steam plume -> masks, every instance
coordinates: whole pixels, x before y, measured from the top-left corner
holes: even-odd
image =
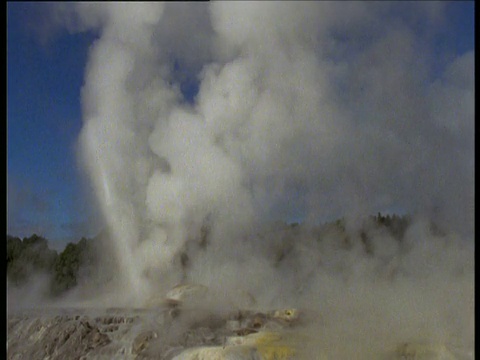
[[[386,299],[376,312],[362,301],[356,310],[370,312],[375,320],[387,316],[392,303],[405,304],[394,294],[410,292],[415,306],[429,324],[436,316],[417,289],[438,279],[445,290],[455,283],[466,308],[471,309],[470,284],[473,260],[468,251],[473,233],[473,99],[474,51],[453,58],[440,72],[434,71],[436,56],[430,42],[443,23],[444,3],[401,4],[308,2],[217,2],[209,4],[174,4],[140,3],[76,4],[62,11],[73,31],[96,29],[100,35],[91,48],[82,95],[84,124],[80,139],[82,160],[95,188],[98,202],[113,240],[111,245],[117,264],[119,288],[124,290],[125,303],[140,303],[147,297],[181,281],[193,281],[233,291],[238,285],[256,294],[265,305],[280,302],[315,303],[318,308],[332,308],[330,301],[350,292],[356,297],[368,296],[373,304],[379,298]],[[259,224],[298,217],[312,225],[347,215],[347,229],[354,230],[365,215],[393,209],[414,214],[419,219],[406,235],[415,250],[407,251],[384,234],[375,234],[378,256],[369,260],[356,245],[348,252],[338,248],[334,240],[315,245],[307,231],[294,245],[292,258],[277,269],[263,254],[274,248],[276,237],[255,238]],[[407,285],[400,280],[390,288],[374,283],[379,270],[388,268],[424,285]],[[424,217],[457,234],[443,242],[428,233]],[[434,299],[439,289],[426,287],[434,309],[446,313],[458,308]],[[207,251],[189,241],[201,232],[207,223],[211,229]],[[182,83],[198,83],[199,90],[193,102],[186,99]],[[184,251],[191,261],[186,271],[177,258]],[[345,300],[338,308],[350,312],[353,302]],[[468,311],[457,319],[461,326],[468,322]],[[460,283],[452,281],[458,270],[464,274]],[[319,273],[320,263],[327,271]],[[359,325],[366,317],[359,315]]]

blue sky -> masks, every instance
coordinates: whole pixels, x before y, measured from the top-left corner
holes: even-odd
[[[77,228],[87,221],[84,194],[81,189],[81,180],[75,158],[75,142],[82,125],[81,115],[80,91],[83,81],[83,73],[92,36],[88,34],[60,37],[50,44],[41,44],[30,27],[26,26],[29,20],[24,8],[33,5],[9,3],[7,9],[7,190],[8,197],[7,232],[13,235],[26,236],[35,232],[56,240],[76,238]]]
[[[7,3],[7,233],[21,237],[28,236],[35,232],[55,242],[76,241],[82,236],[92,236],[95,228],[95,214],[89,205],[88,188],[76,163],[75,145],[82,126],[81,100],[80,95],[89,48],[95,37],[93,33],[69,34],[65,31],[59,31],[45,42],[41,31],[46,22],[41,20],[42,12],[36,12],[35,3]],[[457,2],[450,4],[447,12],[448,24],[442,37],[437,38],[436,49],[446,57],[464,53],[474,47],[474,2]],[[196,92],[196,84],[190,83],[183,88]]]

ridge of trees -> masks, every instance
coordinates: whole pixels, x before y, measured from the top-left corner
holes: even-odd
[[[24,284],[36,273],[45,273],[51,275],[50,292],[51,296],[57,296],[78,285],[81,270],[91,269],[96,265],[97,253],[95,243],[106,234],[102,233],[92,239],[82,238],[76,243],[71,242],[67,244],[63,251],[59,253],[55,250],[49,248],[47,239],[36,234],[22,239],[7,234],[7,278],[10,284],[18,286]],[[379,213],[375,216],[370,216],[363,225],[366,226],[386,229],[394,238],[401,241],[411,221],[410,216],[384,215]],[[345,231],[345,219],[339,219],[331,223],[327,223],[322,226],[323,231],[335,230],[344,233],[347,242],[348,237]],[[362,229],[360,235],[363,242],[368,246],[368,235]],[[302,224],[295,223],[287,226],[293,230],[298,229]],[[438,231],[437,227],[433,226],[433,231]],[[205,235],[202,228],[202,240]],[[90,271],[86,271],[87,278]]]
[[[7,234],[6,254],[7,252],[7,279],[13,285],[20,286],[26,283],[34,274],[43,273],[51,275],[50,288],[50,295],[56,296],[77,285],[80,266],[90,265],[91,266],[95,257],[93,246],[94,239],[81,238],[77,243],[68,243],[64,250],[60,253],[48,247],[48,240],[41,236],[34,234],[28,237],[22,239]]]

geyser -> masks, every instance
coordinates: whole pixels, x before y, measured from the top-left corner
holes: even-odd
[[[432,37],[440,34],[446,3],[409,4],[356,2],[215,2],[196,4],[130,3],[79,3],[60,8],[72,31],[96,30],[100,36],[91,46],[82,95],[84,125],[79,139],[82,162],[92,182],[110,236],[115,266],[115,289],[109,288],[109,305],[140,306],[179,283],[201,283],[217,293],[217,306],[240,289],[256,298],[257,308],[291,306],[311,309],[323,315],[322,322],[311,326],[323,338],[315,343],[337,359],[366,355],[388,343],[417,339],[473,345],[473,206],[474,50],[456,56],[439,71]],[[373,226],[367,226],[368,247],[359,232],[368,215],[400,208],[415,218],[401,242]],[[316,233],[315,225],[345,216],[345,232]],[[294,235],[273,223],[300,216],[303,224]],[[182,94],[182,82],[198,83],[198,94]],[[447,236],[430,232],[427,219],[439,224]]]

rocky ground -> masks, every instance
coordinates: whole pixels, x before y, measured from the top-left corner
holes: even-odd
[[[290,325],[288,321],[294,310],[286,310],[287,314],[275,312],[269,313],[237,312],[226,314],[215,314],[199,309],[182,310],[166,306],[162,308],[134,310],[120,309],[70,309],[24,310],[9,314],[7,325],[7,359],[163,359],[214,358],[209,356],[199,357],[195,354],[189,355],[185,349],[195,349],[206,346],[211,349],[221,349],[226,353],[231,348],[258,354],[242,358],[290,358],[294,351],[283,347],[270,345],[279,339],[279,331]],[[267,340],[262,349],[257,349],[254,345],[256,340],[250,336],[259,334]],[[226,358],[219,352],[218,358]]]
[[[7,359],[154,359],[185,360],[246,359],[250,360],[277,359],[305,359],[300,354],[304,345],[298,339],[290,341],[302,322],[297,309],[288,309],[265,312],[238,311],[220,314],[214,314],[204,309],[181,309],[177,307],[164,306],[153,309],[70,309],[20,310],[8,314],[7,329]],[[402,343],[390,352],[382,355],[379,359],[474,359],[474,353],[453,351],[442,344],[426,344]],[[317,353],[313,358],[311,354],[306,359],[330,359],[325,353]]]
[[[236,294],[234,302],[213,305],[212,301],[217,294],[206,287],[198,284],[183,284],[173,288],[163,297],[150,299],[146,308],[138,309],[112,308],[105,309],[81,308],[69,308],[19,309],[8,312],[7,329],[7,359],[149,359],[172,360],[243,360],[366,359],[393,360],[397,359],[426,360],[438,359],[447,360],[474,359],[474,353],[440,343],[401,341],[389,345],[380,340],[380,347],[374,348],[368,337],[350,329],[345,333],[338,333],[323,321],[322,315],[305,309],[290,308],[266,310],[243,310],[247,308],[255,309],[255,299],[240,291]]]

